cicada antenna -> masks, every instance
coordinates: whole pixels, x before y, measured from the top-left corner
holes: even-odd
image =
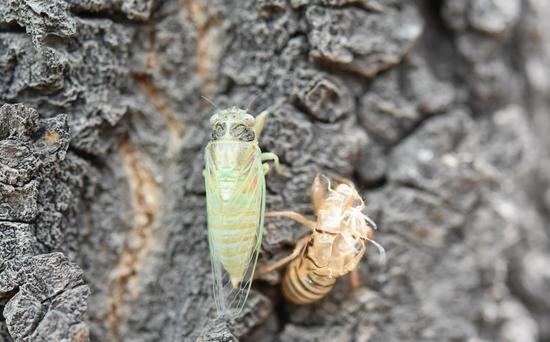
[[[249,112],[250,106],[257,100],[261,93],[261,90],[258,90],[254,95],[250,102],[248,104],[245,108],[246,112]]]
[[[219,110],[219,108],[212,100],[207,97],[203,95],[201,95],[201,98],[208,102],[210,104],[215,108],[218,110]]]

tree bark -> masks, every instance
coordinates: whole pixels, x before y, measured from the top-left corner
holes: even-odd
[[[178,0],[9,0],[0,2],[0,333],[0,341],[448,341],[550,341],[550,249],[548,223],[550,211],[550,117],[547,111],[550,95],[550,5],[540,0],[457,0],[435,1],[364,0],[266,0],[258,1]],[[243,313],[229,322],[215,318],[207,241],[202,152],[210,134],[208,120],[214,109],[200,97],[205,94],[219,107],[236,105],[257,113],[282,99],[285,104],[270,116],[259,142],[263,150],[277,153],[292,177],[268,176],[268,209],[312,213],[307,190],[316,172],[351,178],[366,198],[368,213],[380,226],[375,239],[387,249],[387,264],[380,265],[373,247],[358,267],[361,287],[353,292],[344,276],[326,298],[305,307],[283,302],[277,273],[256,280]],[[288,220],[267,218],[260,265],[285,257],[306,230]]]

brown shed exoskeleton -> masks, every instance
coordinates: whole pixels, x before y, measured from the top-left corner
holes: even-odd
[[[321,180],[321,176],[317,174],[310,189],[310,195],[314,212],[318,220],[313,221],[298,213],[290,211],[268,212],[265,216],[274,217],[284,216],[302,224],[310,229],[313,233],[304,237],[297,242],[294,251],[288,256],[270,265],[259,269],[258,274],[265,274],[290,262],[283,279],[282,284],[283,295],[286,299],[297,304],[307,304],[323,298],[332,288],[338,278],[352,271],[352,286],[358,287],[358,280],[353,275],[358,264],[365,253],[366,249],[365,241],[371,241],[378,249],[383,258],[385,254],[384,248],[373,240],[376,224],[366,215],[362,211],[365,207],[364,202],[351,182],[345,179],[336,179],[338,184],[332,190],[329,180],[325,185]]]

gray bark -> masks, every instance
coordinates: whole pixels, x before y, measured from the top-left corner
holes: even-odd
[[[549,105],[550,80],[550,5],[540,0],[457,0],[435,1],[362,0],[269,0],[255,1],[181,0],[9,0],[0,2],[0,336],[1,341],[343,341],[550,341],[550,245],[547,224],[550,212]],[[208,119],[214,109],[199,97],[206,94],[220,106],[246,106],[257,92],[259,96],[250,109],[254,114],[284,98],[285,104],[270,116],[261,138],[262,150],[276,152],[293,177],[268,176],[268,209],[290,209],[312,215],[307,189],[317,171],[352,178],[367,200],[369,215],[378,222],[377,240],[388,250],[387,265],[380,265],[372,247],[359,267],[361,287],[354,292],[343,277],[327,298],[303,308],[283,302],[277,273],[256,281],[243,313],[230,321],[217,320],[210,295],[211,281],[207,244],[202,150],[209,137]],[[260,263],[265,264],[285,256],[306,230],[286,219],[268,219]]]

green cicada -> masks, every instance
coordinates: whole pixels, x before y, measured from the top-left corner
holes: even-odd
[[[263,112],[255,118],[244,110],[234,107],[217,111],[211,118],[212,136],[205,150],[205,169],[204,173],[206,192],[209,248],[214,281],[214,296],[219,315],[238,313],[243,307],[248,295],[252,281],[262,238],[266,197],[265,175],[269,169],[269,165],[264,161],[273,160],[276,171],[281,172],[277,156],[272,153],[262,153],[258,145],[258,139],[264,124],[269,109]]]

